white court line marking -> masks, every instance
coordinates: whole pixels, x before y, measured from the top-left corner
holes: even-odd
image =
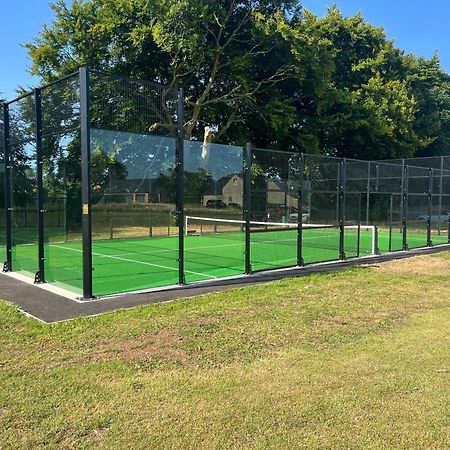
[[[185,247],[185,251],[190,251],[194,252],[197,250],[202,249],[217,248],[221,248],[237,246],[243,246],[245,242],[240,242],[235,244],[219,245],[212,246],[190,247]],[[144,252],[135,252],[119,254],[114,254],[110,256],[126,256],[138,254],[143,255],[150,255],[154,254],[172,252],[177,251],[177,249],[171,249],[167,250],[159,250]]]
[[[177,269],[172,267],[129,259],[122,257],[138,254],[145,255],[149,254],[166,253],[176,251],[176,249],[169,249],[167,250],[161,250],[149,252],[138,252],[118,254],[109,255],[93,252],[93,255],[100,257],[115,259],[145,265],[157,267],[176,271]],[[237,246],[242,246],[241,241],[240,243],[224,245],[206,246],[191,248],[185,248],[185,251],[192,251],[194,254],[197,250],[215,248],[223,248]],[[253,244],[273,244],[283,242],[295,242],[296,239],[290,238],[288,239],[269,240],[259,241],[253,241]],[[309,240],[322,239],[330,237],[339,237],[334,234],[326,234],[328,235],[314,236],[304,236],[303,240]],[[185,271],[189,273],[214,279],[217,279],[218,277],[193,271],[187,270]],[[76,249],[50,244],[51,246],[62,249],[74,251],[82,253],[82,250]],[[290,259],[277,261],[278,263],[292,260]]]
[[[175,249],[167,249],[165,250],[157,250],[145,252],[130,252],[118,254],[107,255],[99,253],[93,253],[94,255],[102,257],[107,257],[121,259],[125,256],[130,256],[138,254],[141,255],[151,255],[165,253],[171,253],[177,250]],[[232,244],[224,244],[212,246],[210,245],[206,246],[194,247],[186,247],[185,250],[186,251],[194,253],[199,250],[205,249],[218,248],[226,248],[231,247],[242,246],[243,242]],[[277,244],[281,242],[296,242],[296,238],[287,238],[289,239],[265,240],[260,241],[256,240],[252,241],[253,245],[260,244]],[[337,238],[340,236],[336,235],[329,235],[315,236],[304,236],[302,240],[309,240],[322,239],[330,237]],[[68,250],[72,250],[82,252],[81,250],[68,248],[51,244],[51,246],[59,248],[63,248]],[[190,272],[195,274],[202,275],[202,274],[194,272]]]
[[[138,254],[143,255],[149,255],[161,253],[170,253],[176,251],[176,249],[159,249],[146,252],[131,252],[116,254],[109,255],[97,254],[99,256],[121,257],[125,256],[129,256]],[[194,247],[185,247],[185,251],[190,251],[194,252],[198,250],[214,248],[224,248],[229,247],[242,246],[245,242],[240,242],[233,244],[224,244],[211,246],[211,245],[206,246]],[[259,241],[257,240],[251,241],[255,244],[270,244],[282,242],[295,242],[297,238],[289,238],[287,239],[267,240]],[[337,234],[326,234],[328,235],[312,236],[308,236],[304,235],[302,240],[311,240],[328,238],[330,237],[337,238],[340,236]],[[196,237],[206,237],[211,238],[211,236],[196,235]],[[54,244],[48,244],[51,246],[62,248]],[[360,231],[366,231],[365,229]],[[28,245],[34,245],[33,243]],[[292,231],[297,231],[293,229]]]
[[[124,261],[134,263],[166,269],[176,271],[179,269],[167,266],[151,263],[139,261],[134,260],[115,256],[101,254],[93,252],[92,255]],[[217,279],[218,277],[206,274],[196,272],[187,270],[185,272],[189,273],[210,278]],[[55,245],[52,245],[56,248],[78,252],[82,254],[82,250],[69,248]]]

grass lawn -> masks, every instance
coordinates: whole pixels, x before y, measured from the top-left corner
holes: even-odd
[[[53,325],[44,325],[26,317],[5,302],[0,302],[0,448],[127,448],[132,449],[165,448],[270,448],[279,449],[302,448],[448,448],[450,435],[450,253],[386,263],[375,267],[353,269],[338,273],[288,280],[161,305],[151,306]]]

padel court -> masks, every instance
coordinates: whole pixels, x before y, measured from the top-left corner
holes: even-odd
[[[93,241],[93,285],[98,296],[148,289],[178,284],[178,237],[160,237]],[[186,282],[191,282],[216,279],[223,277],[242,275],[245,269],[245,236],[243,232],[232,231],[213,233],[193,233],[185,236],[184,250]],[[297,229],[282,229],[251,233],[251,254],[252,270],[256,271],[296,266],[297,262]],[[46,268],[47,280],[67,289],[82,294],[82,249],[81,242],[46,244]],[[312,228],[304,227],[302,239],[304,264],[310,264],[339,259],[339,243],[340,233],[338,227]],[[368,256],[374,253],[373,244],[373,227],[361,227],[359,233],[355,227],[348,227],[345,231],[345,241],[346,257]],[[33,275],[37,262],[37,250],[35,245],[15,245],[13,256],[15,270]],[[378,245],[380,253],[402,249],[402,234],[397,231],[393,233],[383,229],[378,231]],[[423,248],[426,244],[426,235],[422,233],[410,234],[408,236],[409,245]],[[448,242],[446,236],[434,236],[436,244]]]
[[[317,263],[349,260],[367,256],[447,244],[450,240],[450,157],[422,158],[385,161],[363,161],[338,156],[303,153],[297,148],[259,148],[250,142],[219,143],[202,141],[200,129],[198,136],[186,138],[183,90],[151,82],[102,73],[83,67],[78,72],[2,104],[0,123],[4,138],[0,154],[0,251],[4,272],[20,272],[40,284],[50,283],[66,289],[87,300],[104,296],[241,276],[263,271],[289,268]]]

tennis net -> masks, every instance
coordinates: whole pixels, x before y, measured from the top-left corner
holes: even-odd
[[[264,270],[297,265],[298,258],[299,228],[298,223],[286,223],[255,221],[250,221],[250,249],[252,270]],[[340,252],[340,227],[333,224],[302,224],[301,244],[302,258],[306,264],[338,259]],[[186,236],[199,236],[218,237],[225,241],[229,239],[244,243],[246,222],[242,220],[192,216],[186,216],[185,230]],[[352,225],[346,225],[344,231],[345,251],[348,257],[376,254],[376,227],[372,226]],[[225,253],[237,249],[243,252],[243,247],[229,246],[224,245],[220,252]]]

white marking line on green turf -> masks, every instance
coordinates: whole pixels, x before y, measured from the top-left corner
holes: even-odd
[[[141,255],[149,255],[163,253],[172,253],[178,250],[174,248],[175,249],[161,249],[149,251],[141,252],[130,252],[108,255],[112,257],[120,257],[134,255],[138,254]],[[245,242],[241,242],[233,244],[225,244],[210,246],[212,245],[205,246],[189,247],[185,247],[185,251],[193,252],[193,254],[196,250],[214,248],[222,248],[238,246],[243,246]],[[72,249],[69,247],[64,247],[53,244],[48,245],[59,248]],[[82,250],[74,249],[74,250],[82,252]],[[98,243],[94,243],[94,245],[98,245]],[[103,256],[107,256],[107,255],[99,254]]]
[[[118,254],[114,254],[110,256],[126,256],[138,254],[141,255],[149,255],[163,253],[171,253],[177,251],[177,249],[161,249],[149,251],[141,252],[130,252]],[[222,248],[236,246],[243,246],[245,242],[240,242],[233,244],[226,244],[211,246],[189,247],[185,247],[185,252],[190,251],[194,252],[197,250],[201,249],[218,248]]]
[[[178,271],[178,268],[171,267],[157,264],[139,261],[134,260],[115,256],[107,255],[102,254],[93,252],[92,255],[100,257],[108,258],[112,259],[121,260],[127,262],[133,263],[150,266],[171,270]],[[185,272],[197,275],[214,279],[217,279],[218,277],[206,274],[196,272],[187,270]],[[55,245],[52,245],[53,247],[77,252],[82,253],[82,250],[69,248]]]

